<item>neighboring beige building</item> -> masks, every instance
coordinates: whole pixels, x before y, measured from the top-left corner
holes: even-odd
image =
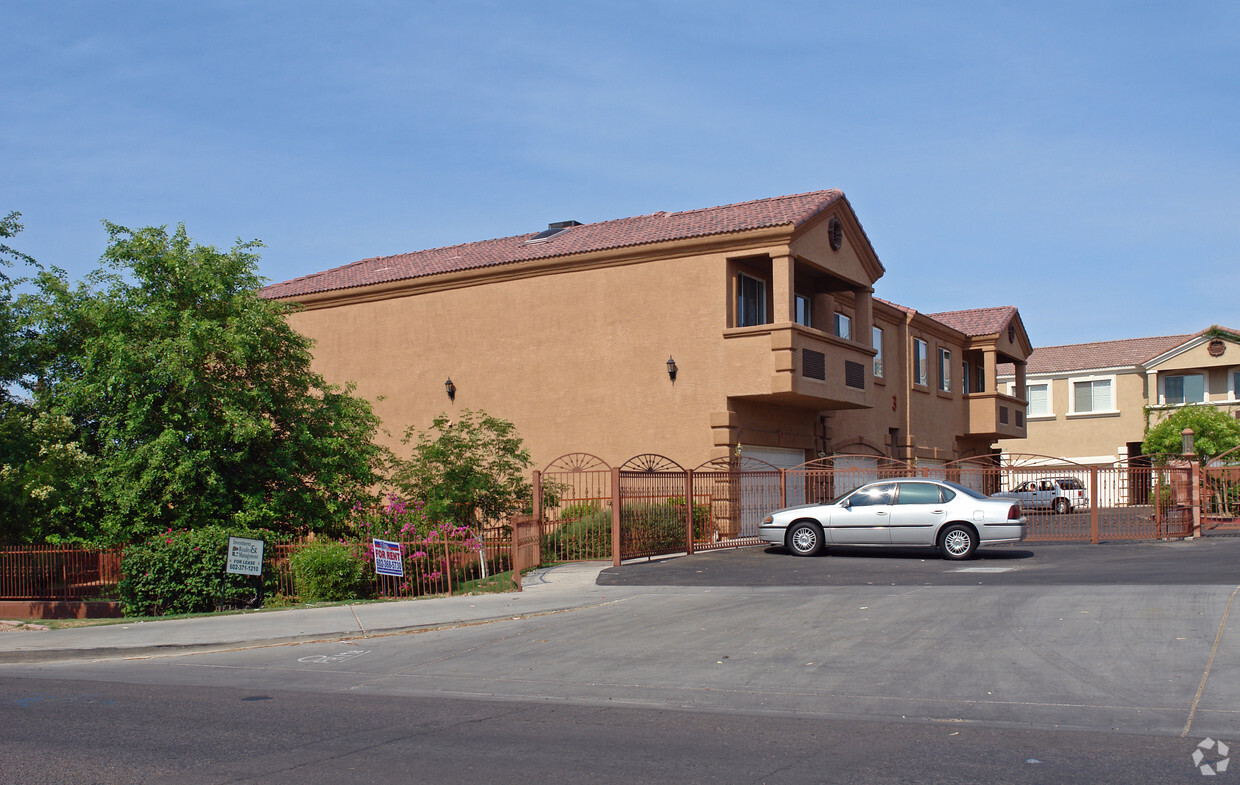
[[[367,260],[266,287],[264,297],[302,305],[289,322],[315,340],[315,366],[333,383],[356,382],[357,393],[373,401],[395,447],[406,428],[425,429],[436,415],[467,407],[514,421],[539,467],[567,452],[590,452],[615,466],[640,453],[660,453],[687,467],[738,453],[788,466],[837,452],[938,461],[990,453],[996,438],[1023,438],[1025,401],[1019,390],[1010,395],[996,386],[997,366],[1008,362],[1021,371],[1032,348],[1015,307],[926,314],[873,297],[873,286],[885,271],[843,193],[831,190],[685,212],[654,214],[584,225],[565,220],[537,233]]]
[[[1004,452],[1055,456],[1086,464],[1117,464],[1140,455],[1146,429],[1185,405],[1213,404],[1240,417],[1240,333],[1215,326],[1195,334],[1131,339],[1039,348],[1028,359],[1025,381],[1028,399],[1028,436],[1024,440],[999,442]],[[1017,383],[1014,367],[1000,368],[1000,385]]]

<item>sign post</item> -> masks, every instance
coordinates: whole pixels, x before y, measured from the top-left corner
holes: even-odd
[[[262,595],[262,582],[261,578],[264,544],[264,540],[242,538],[230,536],[228,546],[225,574],[221,579],[221,606],[225,600],[224,592],[226,575],[231,574],[251,575],[258,577],[256,595],[261,605]]]
[[[403,562],[400,543],[373,538],[372,542],[376,575],[397,578],[404,578]]]

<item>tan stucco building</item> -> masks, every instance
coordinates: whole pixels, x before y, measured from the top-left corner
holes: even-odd
[[[641,453],[660,453],[687,467],[739,453],[787,466],[835,453],[912,458],[933,462],[990,453],[996,439],[1025,436],[1023,391],[998,388],[996,374],[1002,362],[1022,371],[1031,346],[1015,307],[988,308],[929,315],[876,298],[873,287],[885,271],[844,194],[831,190],[685,212],[653,214],[584,225],[568,220],[528,234],[357,262],[268,287],[263,296],[301,305],[289,321],[315,341],[315,365],[332,383],[356,382],[357,393],[373,401],[395,447],[406,427],[426,428],[437,414],[470,408],[514,421],[539,467],[567,452],[589,452],[616,466]]]
[[[1028,435],[1024,440],[999,442],[1006,453],[1048,455],[1086,464],[1119,464],[1140,455],[1146,429],[1183,406],[1211,404],[1240,417],[1240,333],[1214,326],[1198,333],[1036,348],[1028,360],[1025,377],[1028,400]],[[1000,368],[1000,385],[1016,385],[1015,368]]]

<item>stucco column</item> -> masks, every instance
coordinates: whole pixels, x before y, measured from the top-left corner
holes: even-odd
[[[794,297],[795,289],[794,256],[789,254],[772,256],[772,286],[773,306],[772,321],[777,324],[791,322],[795,313]]]
[[[854,289],[855,299],[855,325],[853,340],[867,346],[872,345],[873,306],[872,295],[872,289],[865,287]]]
[[[1015,386],[1013,392],[1013,396],[1021,400],[1027,401],[1026,372],[1026,363],[1022,361],[1015,361]]]
[[[983,349],[983,368],[984,368],[982,381],[983,389],[978,390],[979,393],[988,391],[999,392],[997,382],[997,355],[994,348]]]
[[[819,293],[813,295],[811,308],[813,327],[828,333],[833,332],[833,319],[835,308],[835,299],[832,293]]]

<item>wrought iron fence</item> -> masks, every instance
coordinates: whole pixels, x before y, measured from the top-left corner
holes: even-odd
[[[120,579],[121,549],[89,549],[34,545],[30,546],[0,546],[0,599],[19,600],[44,600],[63,601],[99,599],[112,600],[118,598],[117,587]]]

